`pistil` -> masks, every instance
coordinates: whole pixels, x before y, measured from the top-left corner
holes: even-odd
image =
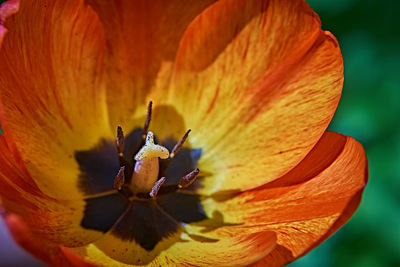
[[[139,151],[135,156],[135,161],[136,161],[132,178],[131,187],[134,193],[147,193],[151,191],[158,178],[159,168],[159,162],[158,158],[165,159],[169,158],[169,153],[168,149],[160,145],[154,144],[154,137],[153,133],[149,131],[147,134],[145,144]]]

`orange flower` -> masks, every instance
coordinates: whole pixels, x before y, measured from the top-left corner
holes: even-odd
[[[330,33],[321,30],[319,17],[302,0],[224,0],[170,1],[38,0],[9,0],[0,6],[0,116],[4,134],[0,138],[0,193],[6,222],[17,242],[46,263],[59,266],[84,265],[126,266],[139,265],[230,266],[234,265],[279,266],[298,258],[323,241],[349,219],[359,204],[367,178],[367,162],[362,146],[352,138],[325,131],[338,104],[343,81],[343,63],[337,41]],[[176,147],[172,149],[190,127],[192,133]],[[155,107],[145,113],[150,99]]]

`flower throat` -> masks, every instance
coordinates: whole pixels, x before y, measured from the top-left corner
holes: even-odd
[[[199,173],[199,169],[197,168],[181,178],[177,184],[173,185],[163,186],[166,180],[165,176],[160,177],[160,166],[159,159],[167,160],[167,167],[172,160],[182,147],[188,136],[191,130],[189,129],[177,143],[170,152],[167,148],[161,145],[155,144],[154,135],[151,131],[148,131],[151,119],[152,111],[152,102],[150,101],[148,105],[146,118],[141,137],[142,137],[139,151],[134,156],[135,163],[130,167],[127,160],[124,156],[125,137],[121,126],[117,126],[116,143],[116,147],[120,164],[120,168],[114,180],[114,189],[129,195],[130,198],[143,199],[150,199],[162,194],[171,193],[190,186],[196,179]]]

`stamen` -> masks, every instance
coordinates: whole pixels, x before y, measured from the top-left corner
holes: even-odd
[[[121,189],[125,182],[125,176],[124,172],[125,170],[125,166],[122,166],[119,171],[114,180],[114,186],[113,184],[114,189],[121,190]]]
[[[196,169],[191,172],[190,173],[186,175],[182,178],[181,179],[178,184],[178,188],[180,189],[185,188],[191,185],[196,179],[200,171],[197,167]]]
[[[147,112],[146,120],[143,128],[142,137],[143,141],[145,139],[148,131],[151,119],[152,111],[152,101],[150,101],[148,105]]]
[[[150,193],[149,194],[150,198],[155,198],[153,197],[157,196],[158,192],[159,191],[161,187],[164,183],[166,179],[167,178],[163,177],[161,178],[157,181],[156,182],[153,187]]]
[[[188,136],[191,131],[191,129],[189,129],[184,135],[179,142],[175,145],[170,154],[170,158],[172,159],[178,152],[181,148],[186,140]]]
[[[118,154],[121,158],[123,156],[124,144],[124,134],[121,126],[118,126],[117,128],[117,132],[116,145]]]
[[[154,144],[154,136],[153,134],[150,130],[147,134],[145,144],[139,151],[135,156],[135,161],[139,161],[145,158],[155,158],[159,157],[162,159],[167,159],[169,156],[169,151],[164,147],[160,145]]]
[[[158,195],[162,195],[171,193],[179,191],[181,189],[183,189],[190,186],[196,179],[200,171],[197,167],[196,169],[191,172],[180,179],[179,183],[175,185],[168,185],[161,187],[159,193],[158,191]]]

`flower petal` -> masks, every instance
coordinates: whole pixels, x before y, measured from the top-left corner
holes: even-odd
[[[184,117],[185,125],[192,130],[190,140],[193,147],[203,148],[203,155],[199,163],[199,168],[212,174],[203,181],[203,193],[211,193],[222,190],[247,190],[261,185],[280,177],[296,165],[311,149],[322,135],[333,115],[340,97],[343,79],[343,66],[341,54],[336,40],[330,33],[321,31],[319,18],[304,1],[294,1],[222,0],[211,6],[195,19],[186,31],[179,46],[174,73],[165,103],[175,106],[178,112]],[[157,95],[150,97],[157,102]]]
[[[173,244],[179,241],[183,228],[177,222],[151,202],[145,202],[135,201],[127,211],[116,223],[110,231],[94,244],[99,249],[112,258],[119,262],[128,264],[141,265],[150,263],[160,252],[164,251]],[[90,257],[88,260],[91,261]]]
[[[282,266],[304,255],[327,239],[331,235],[335,232],[345,223],[349,220],[354,213],[360,203],[362,192],[358,192],[349,202],[347,206],[342,213],[330,227],[323,236],[314,236],[310,238],[310,233],[301,233],[302,227],[307,227],[312,224],[317,225],[321,225],[327,221],[323,219],[317,219],[312,222],[310,221],[304,224],[300,227],[296,229],[292,227],[292,229],[288,230],[289,235],[295,235],[298,237],[293,239],[294,242],[302,243],[309,248],[303,250],[301,254],[297,254],[293,252],[283,245],[278,245],[264,258],[252,266],[262,267],[267,266],[275,266],[277,267]],[[313,242],[312,246],[308,246],[307,242]],[[286,239],[286,243],[288,242]]]
[[[86,223],[90,222],[96,219],[97,223],[101,223],[105,220],[101,218],[91,218],[98,216],[95,211],[95,207],[89,203],[93,204],[94,200],[89,199],[83,200],[56,200],[45,195],[36,187],[29,182],[30,177],[25,172],[19,168],[17,163],[10,155],[10,153],[4,141],[4,137],[0,134],[0,196],[2,200],[2,205],[7,213],[24,218],[25,223],[35,237],[48,243],[70,246],[81,246],[92,242],[102,236],[104,231],[99,230],[95,231],[84,227],[84,218]],[[109,201],[114,213],[121,201]],[[101,202],[103,214],[104,208],[110,208]]]
[[[10,151],[5,140],[4,135],[0,134],[0,195],[12,197],[14,193],[14,188],[17,187],[22,189],[31,195],[37,196],[41,196],[42,193],[31,178],[30,176],[24,173],[18,169],[18,165],[12,156]]]
[[[96,267],[96,266],[87,262],[81,257],[77,254],[75,253],[71,250],[65,247],[61,247],[61,250],[65,257],[71,264],[71,266],[78,267]]]
[[[275,247],[276,235],[272,232],[263,232],[218,240],[205,238],[200,235],[188,235],[175,216],[167,213],[154,202],[150,201],[134,201],[109,232],[100,239],[89,246],[71,249],[81,255],[88,261],[97,264],[108,262],[109,266],[116,262],[131,265],[144,265],[149,264],[153,266],[166,265],[174,263],[183,263],[194,265],[204,265],[207,261],[209,265],[222,266],[242,265],[252,263],[266,256]],[[230,261],[225,260],[229,257]]]
[[[50,263],[52,262],[52,257],[57,254],[57,246],[51,246],[54,244],[49,244],[46,242],[42,242],[34,237],[27,226],[20,217],[12,214],[6,214],[2,216],[12,236],[16,242],[26,250],[32,254],[39,259],[45,262]]]
[[[276,237],[274,233],[270,232],[261,232],[257,233],[212,241],[213,242],[197,241],[189,238],[181,242],[175,243],[174,245],[163,251],[152,261],[148,262],[148,266],[173,266],[177,265],[188,266],[242,266],[253,263],[269,253],[275,247],[276,241]],[[72,249],[82,255],[86,261],[99,265],[104,265],[108,266],[115,265],[116,261],[96,246],[92,244],[86,247],[78,249]],[[119,266],[138,266],[130,264],[118,262]],[[132,249],[132,245],[125,245],[121,243],[110,243],[114,245],[118,244]],[[108,242],[114,242],[114,239],[108,239]]]
[[[227,222],[239,224],[228,227],[221,227],[207,233],[206,236],[212,238],[236,235],[261,231],[274,231],[277,235],[277,249],[267,258],[271,261],[275,258],[279,266],[285,264],[302,255],[317,245],[329,236],[349,219],[359,204],[362,192],[367,182],[367,163],[365,153],[361,145],[351,137],[345,137],[335,133],[327,132],[304,160],[290,172],[276,181],[256,189],[244,192],[230,199],[222,201],[217,198],[204,200],[203,205],[207,213],[221,212]],[[205,232],[198,228],[186,226],[189,232]],[[268,263],[275,266],[272,262]]]
[[[24,221],[19,217],[13,214],[4,214],[3,216],[7,226],[12,236],[16,242],[26,250],[42,261],[52,266],[75,266],[88,267],[93,266],[85,262],[72,252],[64,253],[64,250],[57,245],[51,243],[45,242],[41,239],[34,236]]]
[[[276,237],[274,233],[266,231],[252,234],[223,239],[216,242],[212,242],[196,241],[192,240],[187,243],[178,243],[169,250],[164,252],[165,255],[173,255],[171,258],[176,262],[186,263],[188,265],[202,266],[206,265],[213,266],[243,266],[249,264],[266,255],[276,246]]]
[[[3,26],[9,30],[7,34],[2,30],[3,41],[0,50],[0,119],[8,145],[22,167],[28,170],[42,191],[49,195],[60,198],[73,198],[80,197],[82,193],[77,190],[79,168],[73,156],[75,151],[88,149],[98,142],[101,137],[112,136],[108,123],[105,96],[105,89],[101,82],[105,44],[103,31],[95,12],[81,1],[24,1],[19,4],[19,11],[4,22]],[[7,1],[0,9],[1,15],[9,5]],[[18,5],[18,1],[10,1],[10,4]]]
[[[107,84],[108,90],[107,97],[112,128],[122,124],[125,130],[131,131],[133,123],[132,119],[136,109],[142,107],[145,112],[145,97],[150,91],[152,87],[164,87],[168,81],[171,64],[167,63],[174,60],[179,41],[184,31],[192,19],[215,0],[184,1],[178,0],[167,1],[159,0],[152,1],[140,0],[133,1],[129,0],[108,1],[98,0],[85,0],[98,14],[105,30],[107,41],[107,55],[106,60]]]
[[[50,244],[70,246],[81,246],[97,240],[103,235],[103,231],[97,231],[86,229],[81,225],[85,210],[85,201],[57,201],[44,197],[40,198],[31,196],[25,191],[15,188],[11,191],[11,186],[7,190],[15,195],[11,197],[1,195],[3,204],[6,211],[24,218],[27,227],[31,228],[31,232],[38,238],[45,241]]]
[[[17,12],[19,5],[19,0],[10,0],[6,2],[1,4],[0,11],[0,46],[1,44],[5,34],[7,33],[7,28],[6,28],[2,25],[5,20],[10,16]]]

